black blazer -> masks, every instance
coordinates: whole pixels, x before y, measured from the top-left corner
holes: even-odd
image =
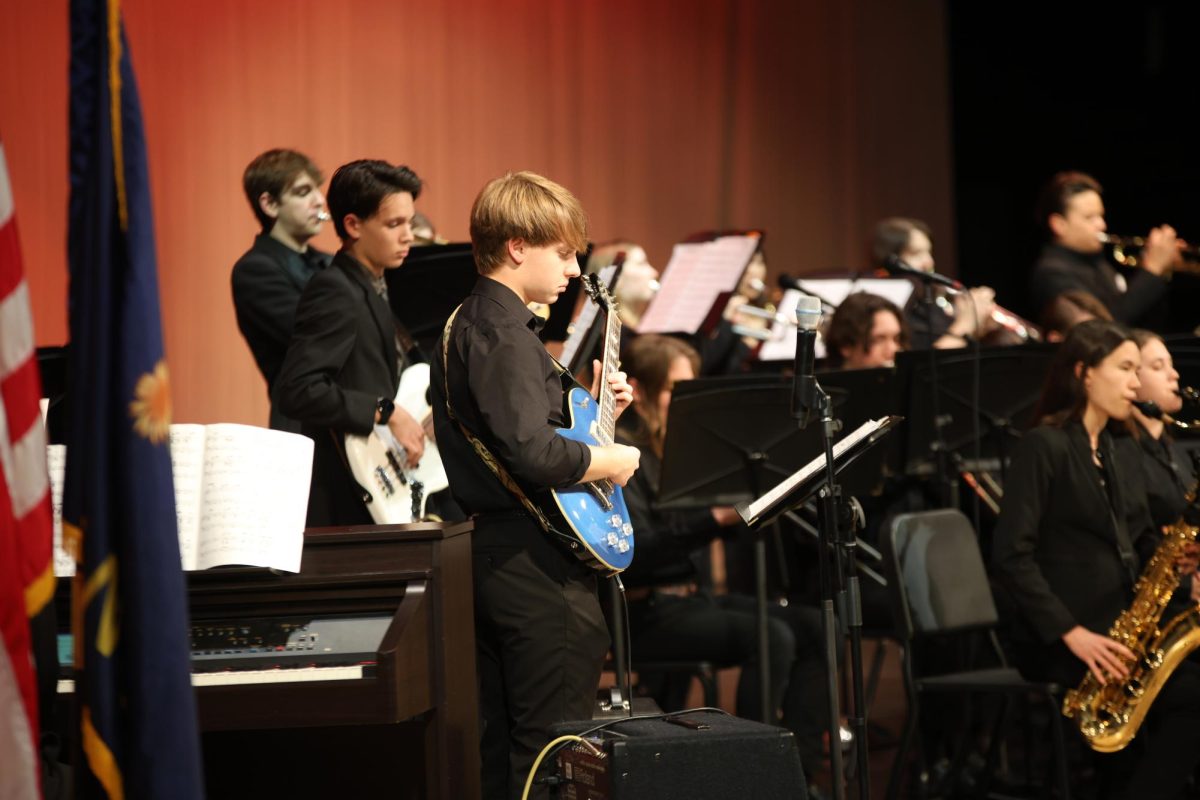
[[[253,246],[235,263],[231,275],[231,286],[238,326],[250,349],[271,395],[291,338],[297,306],[304,288],[313,275],[330,263],[331,255],[312,248],[304,255],[295,252],[264,233],[257,236]],[[299,422],[284,417],[272,404],[269,423],[271,428],[299,432]]]
[[[1087,435],[1077,421],[1060,428],[1041,426],[1029,432],[1018,445],[1006,481],[1003,505],[994,535],[994,574],[1017,610],[1013,640],[1065,648],[1058,639],[1077,624],[1102,634],[1127,606],[1132,596],[1132,579],[1118,549],[1117,525],[1123,525],[1136,552],[1133,572],[1140,573],[1140,560],[1157,545],[1158,538],[1148,512],[1139,445],[1128,436],[1102,432],[1100,446],[1112,491],[1112,503],[1093,462]]]
[[[302,422],[302,432],[314,439],[314,461],[307,522],[309,526],[367,524],[373,522],[362,499],[362,491],[353,480],[344,460],[343,436],[347,433],[366,434],[372,430],[378,398],[395,396],[398,385],[398,372],[395,322],[387,302],[374,290],[363,266],[341,251],[336,255],[330,267],[317,274],[306,287],[297,310],[294,332],[277,381],[274,400],[283,413]]]
[[[1089,255],[1080,253],[1061,245],[1051,243],[1043,248],[1031,272],[1030,289],[1036,315],[1042,315],[1051,301],[1060,294],[1069,290],[1084,290],[1098,298],[1109,310],[1116,320],[1129,324],[1140,323],[1148,327],[1156,327],[1147,323],[1163,313],[1161,305],[1167,294],[1168,285],[1167,280],[1141,269],[1136,270],[1128,279],[1125,293],[1118,290],[1117,271],[1102,254]]]

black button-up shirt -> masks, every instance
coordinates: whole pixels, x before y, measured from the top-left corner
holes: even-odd
[[[481,277],[456,316],[449,346],[447,370],[444,365],[440,340],[433,362],[431,380],[436,438],[454,497],[467,513],[485,515],[524,511],[524,507],[484,463],[446,410],[447,381],[455,418],[475,435],[535,502],[541,490],[571,486],[580,480],[590,465],[591,456],[587,446],[558,435],[555,428],[566,427],[563,377],[536,334],[540,322],[524,305],[513,291],[491,278]]]

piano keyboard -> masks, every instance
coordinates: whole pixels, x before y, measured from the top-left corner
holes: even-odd
[[[365,667],[361,664],[351,666],[307,667],[300,668],[193,673],[191,677],[193,686],[198,687],[255,684],[358,680],[366,675]],[[75,690],[75,681],[71,679],[59,679],[58,690],[59,694],[73,694]]]

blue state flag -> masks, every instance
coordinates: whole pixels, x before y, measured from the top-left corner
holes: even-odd
[[[149,174],[140,105],[118,0],[71,0],[69,268],[70,372],[71,402],[64,497],[64,542],[78,563],[73,594],[73,620],[82,759],[75,772],[79,797],[199,799],[204,795],[194,697],[190,680],[187,603],[179,550],[168,439],[171,405],[160,318]]]

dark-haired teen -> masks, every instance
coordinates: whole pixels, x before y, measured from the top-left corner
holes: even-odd
[[[369,434],[375,424],[386,423],[415,466],[424,450],[424,433],[418,420],[392,403],[407,356],[397,344],[398,330],[387,299],[384,271],[401,266],[413,241],[411,223],[422,182],[410,169],[380,161],[360,160],[341,166],[331,179],[328,195],[329,209],[342,246],[330,266],[311,278],[297,308],[294,332],[277,381],[274,399],[283,413],[301,422],[302,432],[315,440],[314,459],[307,522],[309,526],[369,524],[373,521],[345,461],[342,439],[346,433]]]
[[[314,274],[329,263],[331,256],[308,244],[321,230],[326,201],[320,187],[324,177],[311,158],[293,150],[274,149],[257,156],[246,168],[243,177],[243,188],[261,229],[252,246],[234,265],[231,277],[232,291],[238,325],[267,384],[268,396],[272,393],[290,341],[296,309],[303,289]],[[299,433],[300,423],[283,416],[272,402],[269,420],[270,427]]]
[[[1077,686],[1088,669],[1101,681],[1125,679],[1133,653],[1106,634],[1112,624],[1131,604],[1134,582],[1160,539],[1148,509],[1140,449],[1127,430],[1139,385],[1140,351],[1129,330],[1115,323],[1091,319],[1072,328],[1055,356],[1035,417],[1042,422],[1023,437],[1015,452],[994,537],[994,572],[1016,608],[1013,640],[1020,669],[1029,678],[1052,681],[1070,689]],[[1175,798],[1200,760],[1200,670],[1184,662],[1165,685],[1138,740],[1117,756],[1097,757],[1105,785],[1120,797]]]

